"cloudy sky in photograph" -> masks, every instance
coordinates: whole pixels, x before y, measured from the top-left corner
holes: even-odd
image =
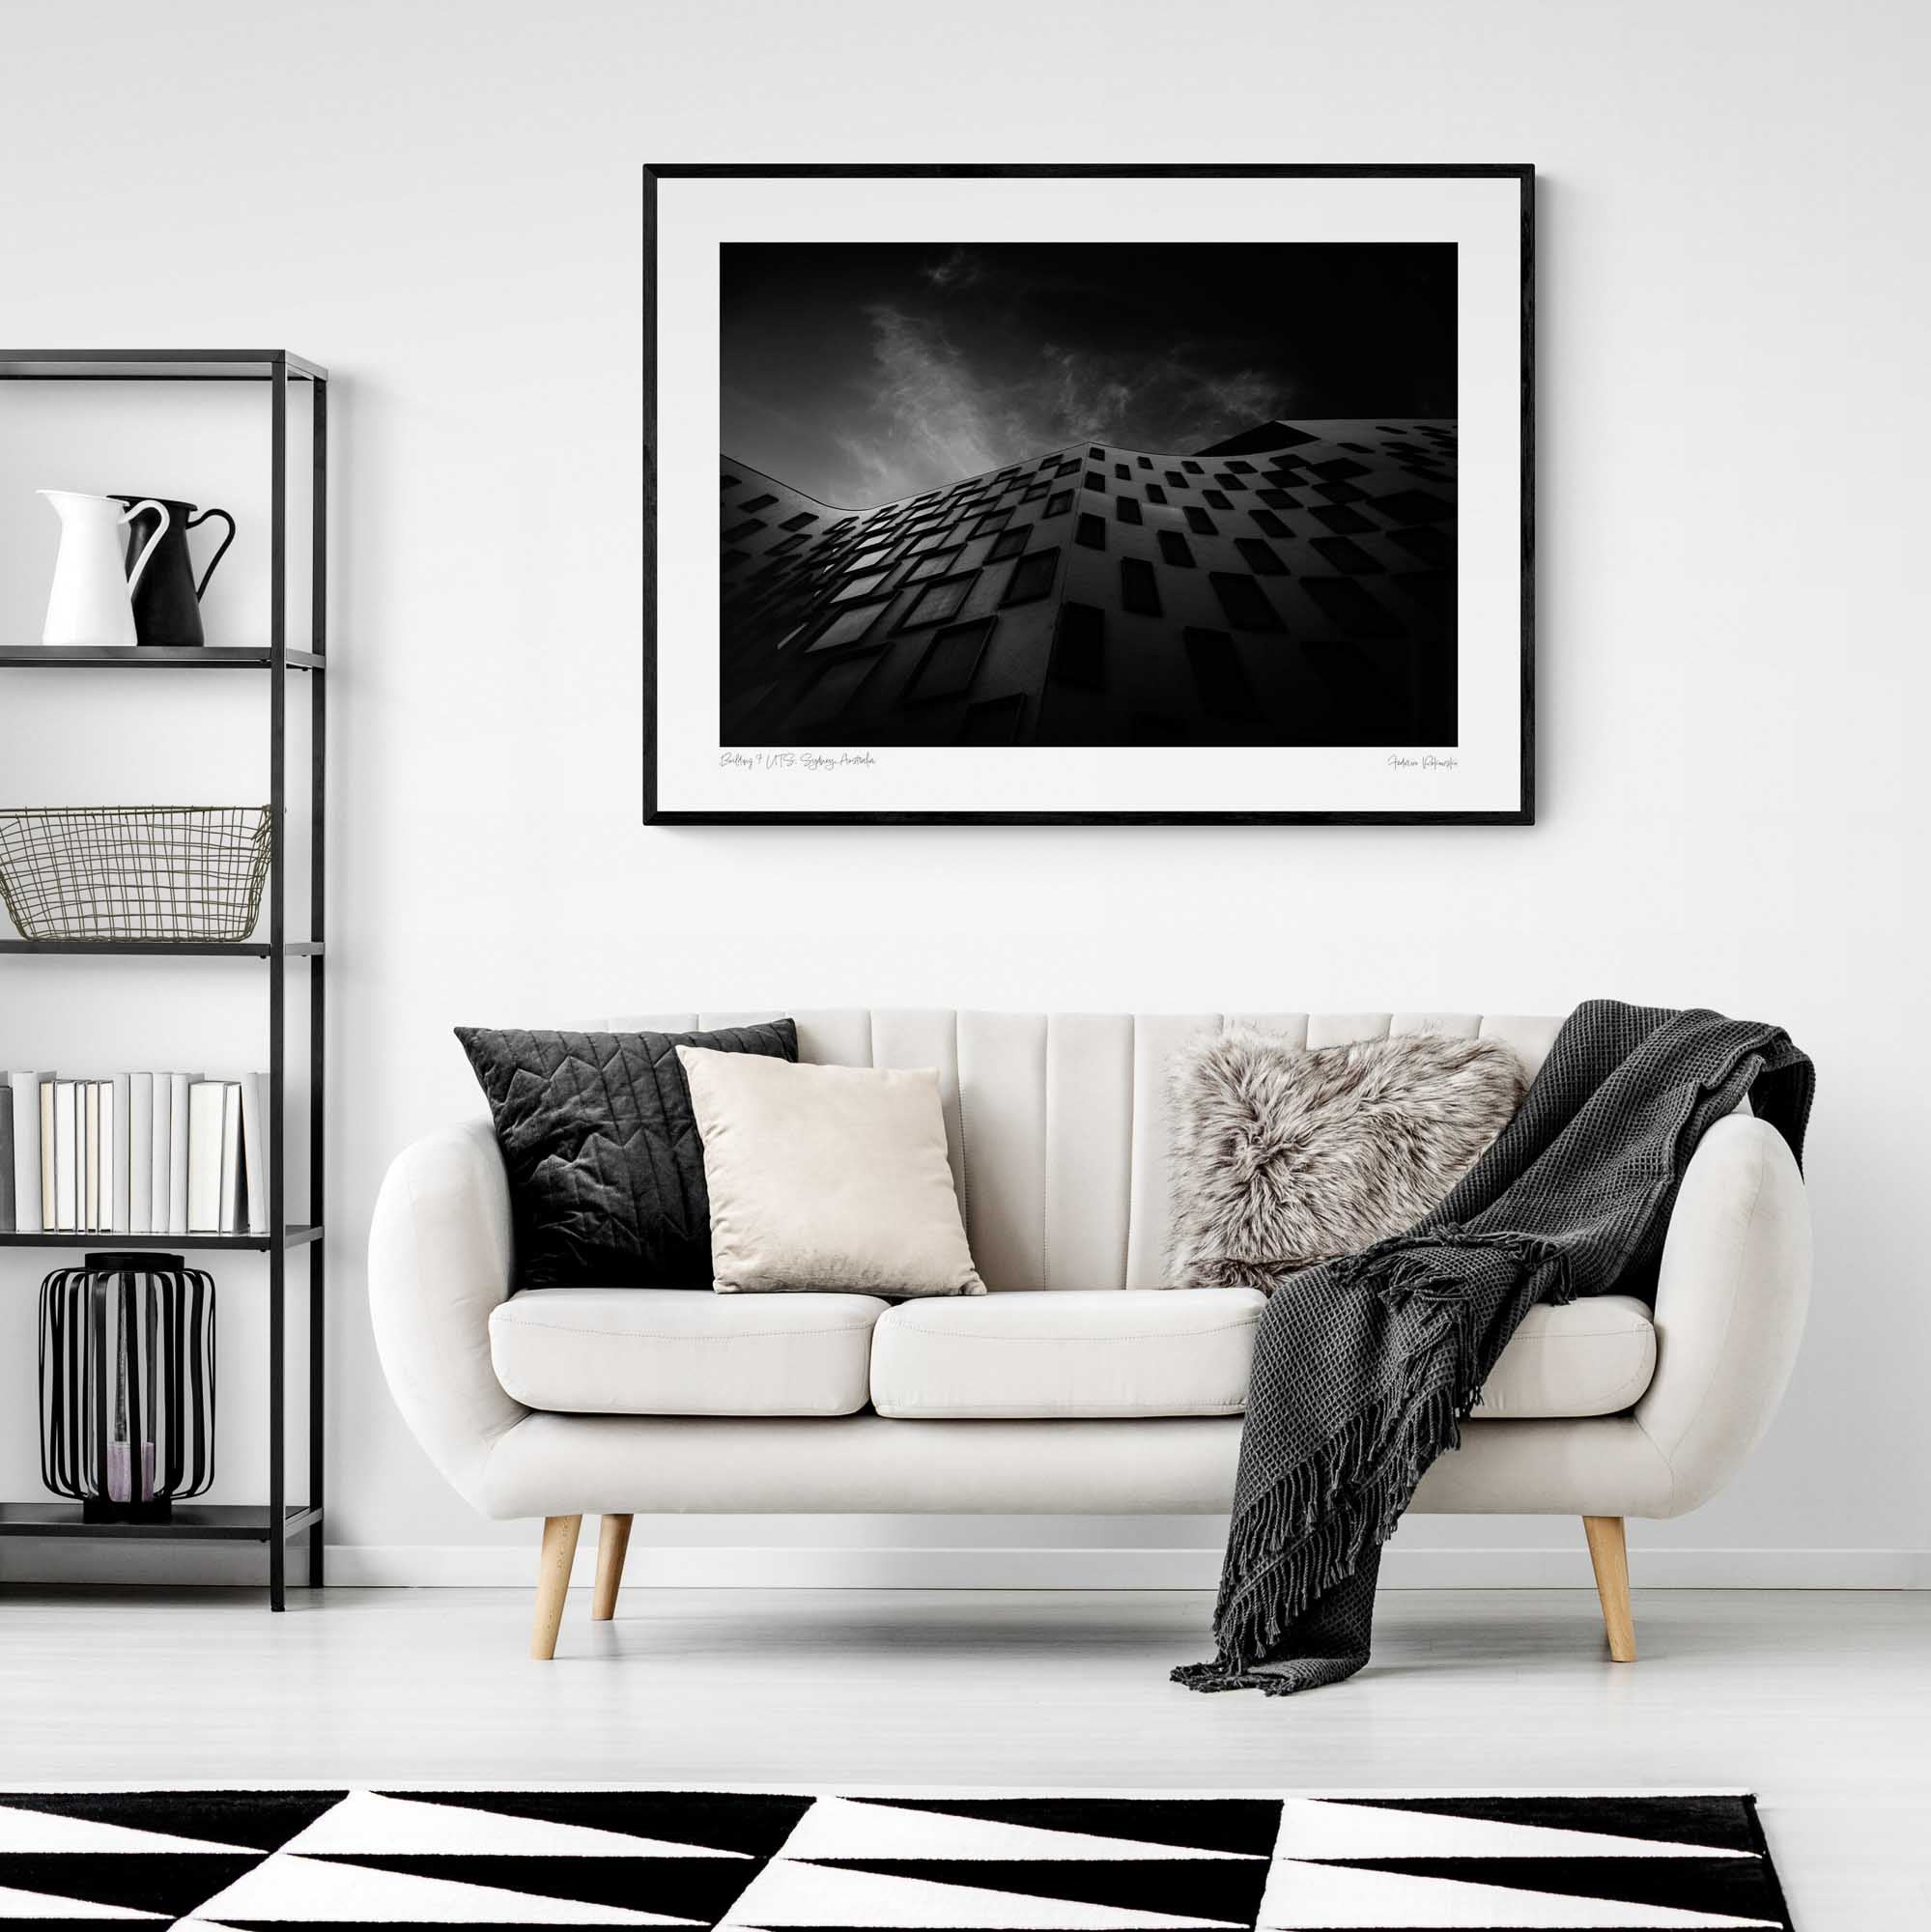
[[[722,247],[722,453],[840,508],[868,507],[1088,439],[1151,452],[1185,453],[1272,417],[1455,416],[1456,260],[1454,244],[727,243]]]

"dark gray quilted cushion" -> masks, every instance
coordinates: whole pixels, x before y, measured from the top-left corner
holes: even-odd
[[[677,1048],[679,1044],[797,1060],[796,1024],[784,1019],[747,1027],[679,1034],[455,1029],[490,1104],[511,1191],[519,1287],[616,1286],[710,1288],[712,1278],[708,1205],[700,1142]]]

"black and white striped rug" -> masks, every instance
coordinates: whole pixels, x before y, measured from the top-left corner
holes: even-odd
[[[0,1924],[78,1928],[165,1924],[193,1928],[467,1926],[661,1926],[750,1932],[1301,1932],[1320,1928],[1789,1928],[1789,1919],[1751,1797],[1736,1794],[1167,1793],[1136,1796],[963,1790],[428,1789],[389,1788],[0,1791]]]

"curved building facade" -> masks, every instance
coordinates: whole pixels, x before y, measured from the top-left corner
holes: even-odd
[[[1453,421],[1273,421],[1184,457],[1084,443],[870,510],[837,509],[727,459],[723,476],[722,742],[730,747],[1274,745],[1453,747],[1456,743],[1456,430]]]

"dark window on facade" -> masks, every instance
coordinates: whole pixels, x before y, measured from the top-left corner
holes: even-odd
[[[1138,500],[1132,497],[1123,496],[1116,498],[1116,513],[1118,521],[1124,524],[1138,525],[1143,522],[1141,506]]]
[[[906,582],[924,581],[940,577],[952,569],[962,553],[962,546],[952,546],[945,549],[934,551],[914,559],[906,573]]]
[[[931,640],[907,685],[906,700],[913,703],[936,702],[959,696],[967,692],[994,627],[995,619],[987,618],[941,629]]]
[[[1286,490],[1278,488],[1268,488],[1258,493],[1263,502],[1276,508],[1297,507],[1298,499]]]
[[[1292,534],[1291,527],[1269,510],[1262,509],[1251,512],[1251,518],[1255,526],[1264,533],[1276,537],[1286,537]]]
[[[783,538],[770,546],[766,554],[770,557],[774,558],[788,553],[798,547],[804,540],[802,536],[794,534]]]
[[[731,543],[761,531],[768,526],[759,519],[752,519],[740,523],[724,531],[722,541]]]
[[[1207,489],[1203,492],[1203,501],[1211,508],[1228,511],[1232,506],[1227,496],[1217,489]]]
[[[1020,554],[1026,548],[1028,532],[1025,527],[1007,529],[997,537],[988,554],[988,561],[996,561]]]
[[[746,513],[759,512],[776,505],[779,499],[776,496],[766,494],[745,502],[740,508]]]
[[[1084,479],[1084,488],[1089,491],[1104,493],[1106,489],[1106,480],[1102,472],[1095,471],[1088,471]]]
[[[1343,534],[1358,534],[1375,530],[1377,526],[1359,512],[1349,506],[1324,503],[1311,506],[1312,515],[1333,531]]]
[[[1069,602],[1062,607],[1057,623],[1049,674],[1057,681],[1084,689],[1100,690],[1104,685],[1103,650],[1104,613],[1096,607]]]
[[[880,600],[839,611],[821,628],[807,648],[807,654],[841,648],[858,643],[864,638],[886,608],[889,600]]]
[[[1049,497],[1041,514],[1042,519],[1052,518],[1065,513],[1071,505],[1072,493],[1064,491],[1056,493]]]
[[[1054,469],[1061,461],[1057,454],[1049,454],[1039,460],[1035,469],[1041,472]]]
[[[833,594],[831,601],[835,603],[842,603],[869,595],[883,583],[887,573],[880,571],[845,578]]]
[[[725,472],[721,479],[721,486],[723,490],[729,490],[739,486],[741,479]]]
[[[1369,473],[1367,467],[1346,458],[1309,465],[1312,473],[1329,481],[1345,480]]]
[[[1347,536],[1326,536],[1313,539],[1313,548],[1333,567],[1350,575],[1383,574],[1383,567],[1375,557]]]
[[[1165,490],[1161,485],[1150,483],[1144,486],[1147,501],[1158,504],[1164,504],[1168,501]]]
[[[1238,538],[1235,544],[1243,562],[1258,575],[1288,575],[1286,566],[1268,544],[1257,538]]]
[[[1106,530],[1103,517],[1083,513],[1076,522],[1074,541],[1084,547],[1099,550],[1106,549]]]
[[[1177,489],[1184,489],[1189,487],[1185,477],[1181,472],[1175,470],[1167,470],[1165,474],[1165,480],[1168,486]]]
[[[1188,473],[1197,475],[1205,473],[1201,465],[1193,461],[1183,460],[1181,465],[1182,470]]]
[[[1248,486],[1235,475],[1229,472],[1215,474],[1214,480],[1222,489],[1235,492],[1245,490]]]
[[[991,534],[1000,529],[1009,521],[1011,514],[1010,509],[1001,509],[982,514],[973,526],[971,535],[977,537]]]
[[[1195,560],[1186,539],[1176,531],[1163,531],[1159,532],[1159,543],[1163,561],[1174,566],[1192,568]]]
[[[1211,519],[1205,510],[1196,506],[1188,506],[1185,511],[1189,528],[1197,533],[1211,535],[1216,533],[1216,527]]]
[[[1095,461],[1103,461],[1105,457],[1105,450],[1098,446],[1090,446],[1090,457]]]
[[[1050,483],[1040,482],[1029,486],[1023,492],[1020,499],[1022,503],[1036,500],[1046,495],[1050,488]]]
[[[1055,579],[1060,552],[1055,548],[1028,552],[1013,567],[1002,603],[1008,606],[1036,600],[1050,594]]]
[[[1129,466],[1122,464],[1115,464],[1114,469],[1115,478],[1119,480],[1130,480],[1131,471]]]
[[[1082,467],[1077,459],[1065,462],[1059,466],[1058,474],[1063,476],[1076,474]]]
[[[781,527],[788,531],[802,531],[817,521],[815,513],[802,512],[782,522]]]
[[[1155,568],[1149,562],[1139,558],[1122,558],[1121,564],[1121,587],[1123,606],[1128,611],[1155,616],[1163,614]]]
[[[1250,719],[1256,706],[1256,694],[1232,638],[1223,631],[1189,628],[1182,634],[1185,651],[1204,710],[1219,718]]]
[[[899,629],[910,629],[948,621],[958,612],[976,578],[975,572],[928,582],[899,623]]]
[[[1253,474],[1253,466],[1245,461],[1237,460],[1229,460],[1226,467],[1229,471],[1237,474]]]
[[[957,742],[964,745],[1007,745],[1018,742],[1025,707],[1025,696],[1019,693],[968,705],[963,716]]]
[[[1152,469],[1151,459],[1147,456],[1143,455],[1137,458],[1137,466],[1142,469]]]
[[[1341,503],[1362,500],[1366,493],[1353,484],[1344,481],[1321,483],[1315,485],[1316,492],[1329,501]]]
[[[1351,578],[1338,577],[1303,577],[1303,587],[1320,607],[1325,615],[1350,638],[1374,639],[1398,638],[1406,634],[1406,626],[1399,622]]]
[[[1280,618],[1264,593],[1252,578],[1235,573],[1212,572],[1209,580],[1230,625],[1235,629],[1278,631],[1283,628]]]

